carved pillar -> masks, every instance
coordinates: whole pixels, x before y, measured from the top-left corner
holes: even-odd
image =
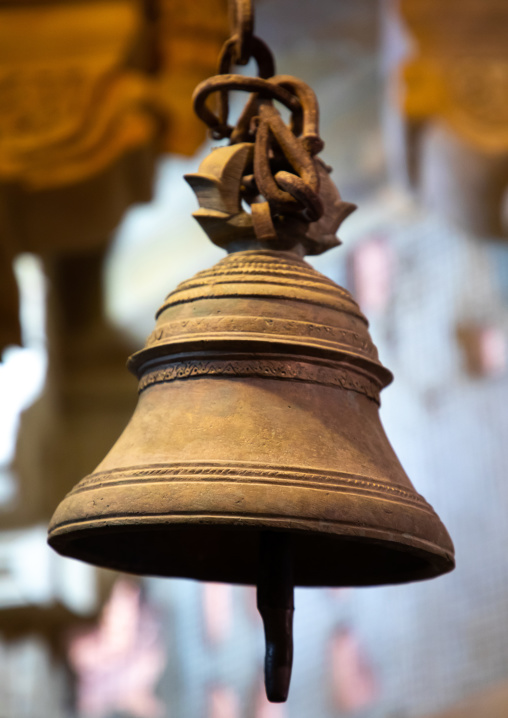
[[[75,480],[88,471],[117,437],[132,408],[136,392],[124,365],[131,348],[104,317],[102,294],[102,268],[111,235],[129,205],[150,200],[156,159],[165,151],[194,152],[206,135],[192,111],[191,96],[195,85],[214,71],[218,51],[228,32],[227,0],[103,0],[76,0],[64,3],[42,0],[38,3],[0,5],[0,260],[0,307],[0,348],[19,339],[17,296],[10,261],[18,252],[33,252],[42,257],[49,284],[48,321],[49,372],[46,387],[40,399],[22,416],[15,465],[20,484],[16,508],[2,519],[3,527],[26,525],[45,519]]]
[[[398,120],[390,125],[400,151],[397,163],[398,174],[404,173],[426,203],[473,232],[486,236],[507,235],[507,225],[503,206],[506,200],[508,184],[508,46],[506,40],[508,5],[502,0],[449,0],[445,3],[435,0],[393,0],[387,6],[388,14],[385,50],[391,66],[391,107],[397,112]]]
[[[214,70],[218,51],[227,34],[226,0],[197,0],[190,5],[183,0],[90,0],[64,3],[54,2],[0,6],[0,239],[2,250],[14,256],[23,250],[43,254],[97,250],[117,225],[129,205],[150,199],[155,161],[160,152],[175,151],[191,154],[204,139],[204,131],[193,115],[191,97],[194,86]],[[17,318],[17,306],[1,295],[0,310],[10,304],[13,324]],[[10,285],[8,264],[2,263],[2,288]]]
[[[155,163],[162,152],[175,151],[191,154],[204,139],[204,131],[192,114],[191,95],[195,85],[214,71],[217,54],[228,32],[225,0],[85,0],[0,3],[0,356],[4,347],[20,341],[17,288],[11,262],[20,252],[33,252],[42,258],[48,281],[47,329],[49,364],[46,384],[40,398],[22,415],[13,467],[19,484],[12,510],[1,512],[2,530],[26,527],[45,521],[68,489],[98,462],[123,429],[135,402],[135,381],[124,368],[130,349],[127,340],[105,318],[103,298],[103,265],[113,231],[130,205],[150,200]],[[0,611],[0,638],[13,641],[36,634],[50,645],[57,662],[61,661],[62,639],[69,626],[83,620],[58,602],[38,607],[31,602]],[[111,573],[98,572],[98,597],[111,582]],[[49,576],[57,586],[59,577]]]

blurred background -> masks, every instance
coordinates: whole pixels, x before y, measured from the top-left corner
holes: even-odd
[[[399,718],[505,718],[508,714],[508,410],[508,5],[502,0],[268,0],[256,2],[256,33],[272,46],[279,72],[301,77],[315,89],[321,104],[324,157],[344,198],[361,207],[340,230],[344,245],[310,262],[352,292],[368,317],[381,360],[395,373],[395,382],[382,395],[382,419],[388,435],[415,488],[435,507],[455,542],[458,568],[452,574],[421,584],[371,589],[297,589],[294,669],[289,701],[284,705],[267,704],[262,683],[263,634],[253,588],[122,576],[59,557],[46,546],[46,525],[57,503],[76,482],[96,466],[122,430],[136,403],[136,381],[125,369],[125,361],[152,330],[154,313],[173,286],[222,257],[190,216],[197,202],[181,174],[194,171],[210,147],[203,128],[192,115],[190,97],[195,84],[214,73],[217,53],[228,32],[226,0],[17,0],[0,0],[0,16],[0,438],[0,718]]]

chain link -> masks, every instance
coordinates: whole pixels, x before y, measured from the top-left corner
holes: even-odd
[[[254,16],[251,0],[230,0],[229,6],[230,10],[230,22],[232,30],[232,35],[231,40],[234,46],[234,55],[235,63],[242,66],[248,63],[252,55],[253,50]]]

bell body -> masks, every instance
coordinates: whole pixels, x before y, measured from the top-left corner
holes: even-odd
[[[290,536],[295,585],[341,586],[398,583],[435,576],[453,569],[453,544],[434,510],[416,493],[386,438],[378,414],[380,390],[391,381],[391,375],[379,362],[364,317],[349,294],[314,269],[293,252],[239,251],[179,286],[159,310],[157,324],[144,349],[130,358],[130,368],[139,376],[139,403],[129,424],[104,461],[63,500],[51,521],[49,543],[60,553],[111,568],[135,573],[253,584],[257,582],[260,534],[267,531],[284,531]]]

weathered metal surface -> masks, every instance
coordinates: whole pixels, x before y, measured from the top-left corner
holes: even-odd
[[[390,71],[387,113],[392,117],[386,125],[390,132],[388,146],[391,150],[391,166],[401,180],[413,187],[421,201],[431,210],[479,237],[507,237],[507,228],[504,205],[508,176],[508,46],[506,39],[508,4],[500,0],[451,0],[444,4],[438,0],[391,0],[386,6],[385,62]]]
[[[170,295],[159,312],[157,326],[143,350],[132,357],[131,368],[140,379],[140,403],[124,433],[94,473],[82,480],[58,507],[50,527],[50,543],[60,553],[119,570],[143,574],[256,584],[260,576],[259,547],[265,531],[288,532],[295,585],[340,586],[398,583],[432,577],[453,569],[453,547],[447,532],[430,506],[415,492],[385,436],[378,415],[379,392],[392,378],[380,363],[367,331],[367,322],[348,293],[314,270],[295,253],[252,250],[231,254],[211,269],[182,284]],[[288,611],[283,607],[268,621],[267,636],[280,636]],[[288,692],[278,681],[289,680],[288,670],[266,676],[276,697]],[[283,639],[274,655],[287,654],[288,644]]]
[[[367,323],[351,296],[293,253],[254,250],[235,253],[178,287],[161,307],[156,328],[143,350],[131,357],[130,367],[140,378],[140,400],[130,424],[96,472],[82,481],[61,504],[51,524],[50,541],[60,551],[123,570],[160,575],[177,575],[244,583],[256,583],[258,532],[269,527],[294,532],[294,572],[296,585],[338,585],[391,583],[428,577],[452,568],[452,544],[434,512],[415,492],[386,439],[378,418],[379,392],[392,378],[380,363],[367,331]],[[362,561],[371,549],[377,560]],[[229,529],[238,534],[231,543]]]

